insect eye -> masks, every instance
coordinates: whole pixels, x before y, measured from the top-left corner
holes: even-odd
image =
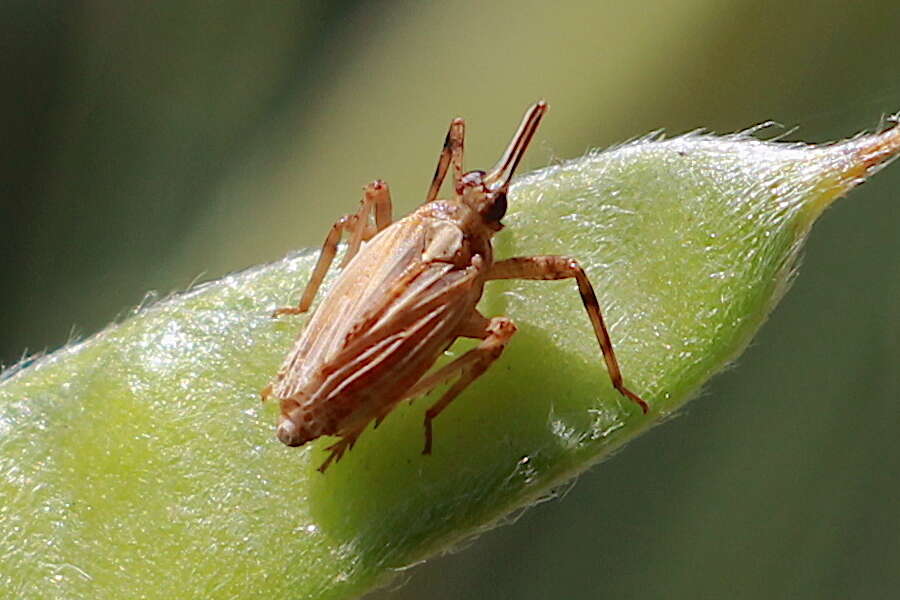
[[[505,191],[501,191],[494,196],[491,203],[487,208],[484,214],[485,220],[489,222],[498,222],[505,216],[507,209],[507,195]]]
[[[482,182],[485,175],[484,171],[477,170],[475,171],[470,171],[466,173],[462,176],[461,183],[465,186],[472,187],[482,185]]]

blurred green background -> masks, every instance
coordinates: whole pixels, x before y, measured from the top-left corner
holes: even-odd
[[[525,166],[530,169],[663,128],[672,135],[702,127],[725,133],[770,119],[799,128],[786,138],[823,142],[877,127],[882,116],[900,110],[900,7],[895,0],[862,3],[725,0],[618,2],[261,2],[12,1],[0,4],[3,151],[0,208],[0,360],[3,364],[93,333],[142,302],[148,289],[166,293],[321,242],[330,222],[355,208],[362,184],[378,176],[391,183],[397,212],[403,215],[423,198],[448,121],[457,114],[468,119],[467,164],[472,169],[491,165],[527,105],[543,96],[552,106]],[[459,552],[399,575],[408,585],[372,595],[376,599],[539,598],[888,598],[900,587],[900,414],[896,402],[900,388],[900,166],[894,165],[826,213],[813,232],[798,281],[736,367],[713,381],[680,418],[655,430],[579,480],[562,501],[546,502]]]

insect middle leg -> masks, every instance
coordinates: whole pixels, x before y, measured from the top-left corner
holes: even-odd
[[[509,340],[516,331],[516,327],[510,319],[503,317],[496,317],[489,320],[474,310],[468,320],[463,323],[456,335],[470,337],[482,340],[480,344],[463,355],[430,375],[424,377],[403,396],[405,400],[426,394],[435,387],[459,375],[459,379],[450,387],[438,401],[427,410],[424,418],[425,438],[424,454],[430,454],[432,447],[432,421],[467,387],[488,369],[493,362],[499,358]]]
[[[487,280],[511,279],[540,280],[556,280],[572,278],[576,279],[582,301],[590,319],[604,359],[613,387],[623,395],[639,405],[645,415],[649,409],[648,404],[624,385],[621,373],[595,292],[584,270],[575,258],[563,256],[532,256],[530,257],[517,257],[495,262],[488,274]]]
[[[318,260],[298,306],[277,309],[272,316],[304,313],[309,309],[322,282],[336,255],[338,244],[345,230],[351,233],[350,238],[341,267],[345,266],[359,250],[362,241],[366,241],[391,224],[392,205],[388,185],[379,179],[365,186],[360,208],[357,213],[342,217],[336,221],[327,235]],[[370,222],[369,215],[374,207],[375,225]]]

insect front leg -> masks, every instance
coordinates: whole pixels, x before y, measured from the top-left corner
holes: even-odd
[[[472,314],[461,326],[457,336],[470,337],[483,340],[479,345],[437,371],[424,377],[404,395],[405,400],[426,394],[434,388],[458,375],[459,379],[449,388],[439,400],[427,410],[424,418],[425,438],[424,454],[430,454],[432,447],[432,422],[460,393],[489,368],[492,363],[499,358],[509,340],[516,331],[514,323],[508,318],[498,317],[488,320],[474,310]]]
[[[613,387],[623,395],[639,405],[645,414],[650,410],[648,404],[636,394],[625,387],[620,370],[595,292],[583,269],[576,259],[564,256],[533,256],[512,258],[495,262],[487,276],[487,280],[510,279],[543,280],[576,279],[584,306],[589,316],[605,362]]]
[[[451,163],[454,169],[454,188],[458,195],[462,176],[463,151],[465,131],[465,123],[463,119],[457,118],[451,122],[441,153],[431,185],[425,199],[425,204],[437,199],[438,193]]]
[[[304,313],[309,309],[335,257],[338,244],[344,232],[348,231],[351,235],[341,267],[345,266],[359,250],[362,241],[366,241],[391,224],[392,204],[388,185],[380,179],[365,185],[361,209],[357,213],[343,216],[335,222],[327,235],[318,260],[298,306],[277,309],[272,316]],[[375,213],[375,224],[370,223],[369,216],[373,208]]]

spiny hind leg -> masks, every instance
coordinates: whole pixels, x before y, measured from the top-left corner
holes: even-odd
[[[613,388],[637,404],[646,415],[650,407],[646,402],[624,385],[622,376],[595,292],[584,270],[576,259],[564,256],[532,256],[511,258],[494,263],[487,277],[488,280],[507,279],[544,280],[556,280],[572,278],[576,280],[585,310],[588,314],[601,350]]]
[[[361,428],[342,434],[340,439],[335,443],[325,448],[325,449],[331,452],[328,457],[317,470],[324,473],[331,463],[340,461],[345,452],[351,450],[364,428]]]
[[[432,374],[424,377],[406,394],[405,399],[427,394],[435,387],[459,375],[459,378],[427,412],[424,419],[425,439],[423,454],[430,454],[432,447],[432,421],[467,387],[487,370],[493,362],[499,358],[509,340],[516,331],[514,323],[506,317],[496,317],[488,320],[474,310],[469,319],[462,324],[456,335],[481,339],[481,343],[463,355]]]
[[[462,169],[465,127],[465,121],[459,117],[452,121],[448,130],[431,185],[425,199],[425,204],[436,200],[441,186],[451,163],[454,169],[454,190],[458,189],[462,175]]]
[[[334,259],[342,234],[348,232],[350,236],[348,247],[343,259],[341,266],[345,266],[359,250],[362,241],[367,241],[377,233],[391,224],[392,204],[388,185],[380,179],[365,185],[360,209],[357,213],[343,216],[335,222],[326,237],[319,257],[310,279],[302,295],[298,306],[280,308],[273,312],[273,316],[304,313],[309,309]],[[375,213],[375,224],[370,223],[369,216],[373,209]]]

